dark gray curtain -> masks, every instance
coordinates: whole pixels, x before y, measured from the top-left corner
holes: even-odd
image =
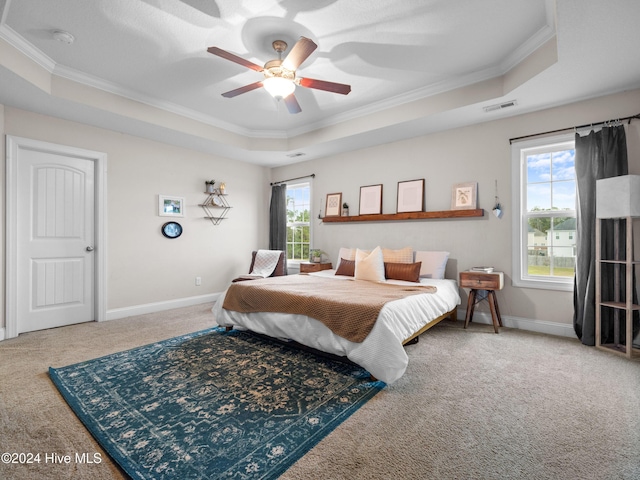
[[[286,189],[286,184],[272,185],[272,190],[270,208],[270,221],[269,244],[269,249],[274,250],[281,250],[286,252],[287,230]],[[285,261],[285,274],[287,274],[286,263]]]
[[[584,345],[595,345],[595,268],[596,252],[595,248],[596,180],[616,176],[628,174],[628,164],[625,131],[623,125],[613,127],[604,127],[598,132],[593,131],[584,137],[576,133],[575,144],[576,151],[575,164],[577,181],[576,204],[577,227],[576,238],[576,268],[574,284],[574,331]],[[614,220],[602,221],[602,244],[603,258],[613,258],[614,242]],[[607,343],[613,339],[613,314],[612,309],[607,308],[602,310],[601,321],[603,335],[602,342]],[[614,299],[613,282],[602,281],[602,299]],[[622,248],[624,253],[624,237],[625,233],[624,222],[621,222],[619,233]],[[603,271],[603,278],[612,278],[613,272]],[[620,289],[624,292],[624,280]],[[637,323],[637,314],[634,323]]]

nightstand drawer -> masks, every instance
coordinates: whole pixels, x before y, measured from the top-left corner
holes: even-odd
[[[460,272],[460,286],[463,287],[482,290],[501,290],[503,287],[503,272],[495,272],[489,273],[467,271],[463,272]]]
[[[332,268],[332,263],[321,263],[301,262],[300,265],[300,273],[308,273],[317,272],[325,270],[328,270]]]

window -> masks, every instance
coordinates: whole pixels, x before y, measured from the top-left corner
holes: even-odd
[[[310,237],[310,183],[306,182],[293,185],[287,185],[287,190],[286,194],[287,202],[287,260],[292,261],[306,261],[309,259]]]
[[[526,142],[520,142],[512,145],[514,217],[513,234],[513,282],[515,286],[564,290],[572,290],[575,270],[575,243],[576,221],[575,205],[576,197],[575,152],[573,135],[564,135],[560,137],[539,139]]]

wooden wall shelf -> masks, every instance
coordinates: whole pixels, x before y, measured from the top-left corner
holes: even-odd
[[[351,216],[346,216],[326,217],[322,218],[323,223],[337,223],[360,222],[398,221],[405,220],[416,220],[439,219],[479,217],[484,216],[484,209],[475,209],[471,210],[451,210],[423,212],[410,212],[390,214],[374,214]]]

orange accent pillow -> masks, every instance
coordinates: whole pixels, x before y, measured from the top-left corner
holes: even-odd
[[[341,275],[354,277],[355,273],[355,260],[348,260],[341,258],[337,269],[334,275]]]
[[[386,279],[393,279],[419,283],[421,264],[421,262],[411,263],[394,263],[384,262],[385,270],[385,275]]]

